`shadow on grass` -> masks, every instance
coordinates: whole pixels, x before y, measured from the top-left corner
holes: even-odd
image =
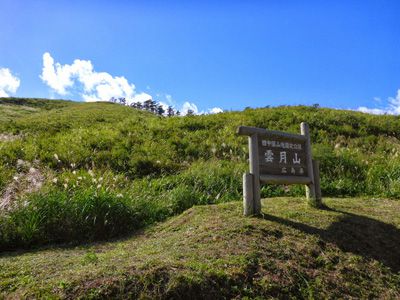
[[[324,209],[336,212],[342,214],[339,221],[333,223],[326,229],[322,229],[275,216],[267,214],[263,214],[263,219],[282,224],[296,229],[309,234],[317,235],[326,242],[331,242],[338,246],[341,250],[377,260],[395,272],[400,272],[400,230],[394,226],[371,218],[325,207]]]
[[[84,251],[93,250],[92,248],[114,248],[113,243],[117,243],[126,241],[130,239],[144,234],[145,230],[144,228],[139,228],[130,233],[123,235],[118,236],[107,239],[102,239],[90,241],[79,241],[59,243],[54,243],[39,245],[35,245],[29,248],[18,247],[18,248],[4,250],[0,249],[0,258],[8,257],[10,258],[19,256],[25,254],[30,254],[39,253],[44,251],[71,250],[76,250],[76,249]]]

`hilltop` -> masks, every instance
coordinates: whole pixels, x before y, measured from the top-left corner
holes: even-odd
[[[395,116],[376,116],[356,112],[304,106],[249,109],[239,112],[231,112],[209,115],[167,118],[114,103],[84,103],[69,101],[37,99],[1,98],[0,103],[0,206],[9,213],[1,214],[2,222],[0,226],[0,249],[11,249],[51,243],[85,241],[114,237],[182,212],[194,205],[219,203],[241,199],[241,175],[247,168],[247,139],[236,135],[237,126],[246,125],[298,133],[301,121],[309,122],[311,131],[314,157],[320,161],[322,192],[324,196],[366,196],[396,198],[400,197],[400,141],[400,119]],[[265,186],[262,191],[262,197],[281,196],[303,196],[303,187]],[[55,229],[59,223],[67,225]]]
[[[400,294],[399,230],[400,194],[400,119],[395,116],[376,116],[356,112],[304,106],[249,109],[239,112],[226,112],[214,115],[164,117],[114,103],[82,103],[70,101],[38,99],[1,98],[0,106],[0,297],[33,297],[90,298],[119,297],[166,298],[253,298],[258,297],[335,298],[339,297],[372,298],[398,298]],[[262,191],[264,216],[254,218],[241,217],[242,173],[247,170],[247,139],[236,135],[236,126],[245,125],[299,133],[299,124],[305,120],[310,125],[314,157],[320,161],[322,190],[326,207],[320,211],[306,206],[303,186],[263,186]]]
[[[396,172],[400,147],[400,119],[395,116],[376,116],[356,112],[304,106],[249,109],[239,112],[229,112],[213,115],[168,118],[156,116],[150,113],[113,103],[84,103],[56,100],[11,98],[1,98],[0,103],[0,128],[3,158],[0,163],[12,169],[17,159],[40,160],[41,164],[56,171],[88,168],[92,168],[127,174],[129,178],[140,178],[150,175],[154,177],[169,174],[176,174],[191,168],[193,163],[213,160],[246,163],[246,139],[235,135],[237,126],[246,125],[298,133],[300,122],[305,121],[309,123],[311,130],[314,156],[321,161],[322,184],[324,193],[334,196],[341,195],[375,194],[398,198],[400,191],[396,183],[398,176]],[[16,142],[4,144],[7,135]],[[389,175],[382,178],[382,170]],[[15,150],[21,144],[23,149]],[[55,153],[59,159],[54,159]]]

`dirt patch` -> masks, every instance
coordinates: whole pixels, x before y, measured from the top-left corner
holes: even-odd
[[[44,176],[37,166],[37,162],[32,163],[21,160],[18,160],[17,165],[18,173],[14,175],[13,180],[6,188],[0,199],[0,210],[9,210],[12,206],[16,199],[24,195],[34,192],[38,191],[42,186],[45,178]]]

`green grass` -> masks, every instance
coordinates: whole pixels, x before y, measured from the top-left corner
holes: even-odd
[[[39,160],[42,165],[50,168],[58,173],[66,170],[95,169],[101,172],[110,170],[115,173],[127,175],[131,180],[148,176],[159,177],[171,174],[177,174],[186,169],[190,169],[192,164],[200,160],[207,161],[214,159],[222,161],[245,163],[247,154],[247,142],[245,138],[236,136],[236,128],[240,125],[254,126],[299,133],[299,123],[307,120],[311,129],[314,157],[320,161],[323,194],[334,196],[374,195],[395,198],[400,198],[399,172],[400,158],[400,119],[394,116],[374,116],[356,112],[299,106],[258,109],[249,109],[242,112],[229,112],[217,115],[163,118],[141,111],[111,103],[83,103],[49,100],[21,99],[0,99],[0,108],[3,120],[0,119],[0,132],[16,135],[21,137],[13,142],[0,142],[0,166],[13,170],[18,159],[30,161]],[[270,196],[283,192],[280,188],[268,191]],[[300,195],[299,189],[293,188],[292,195]],[[21,114],[20,110],[29,112]]]
[[[242,216],[241,203],[237,202],[216,205],[196,206],[169,220],[136,232],[124,239],[75,247],[53,247],[27,251],[3,253],[0,257],[0,297],[23,298],[35,297],[66,298],[154,298],[200,299],[247,298],[288,298],[309,299],[366,298],[395,299],[400,297],[400,202],[392,200],[361,198],[325,199],[327,209],[319,210],[308,207],[303,198],[270,198],[263,201],[263,218],[246,218]]]
[[[11,98],[1,98],[0,103],[0,197],[12,193],[12,205],[0,213],[0,298],[157,298],[196,299],[241,298],[245,299],[284,298],[316,299],[327,298],[371,298],[394,299],[400,297],[400,201],[400,119],[394,116],[375,116],[354,112],[302,106],[255,109],[214,115],[166,118],[112,103],[84,103],[56,100]],[[320,210],[307,207],[302,186],[262,186],[262,197],[287,197],[266,199],[263,203],[263,218],[243,218],[240,201],[242,192],[242,173],[247,170],[247,140],[235,134],[237,126],[244,125],[298,133],[301,121],[309,122],[311,131],[314,157],[320,161],[322,191],[327,208]],[[33,193],[28,190],[31,168],[43,178],[41,189]],[[327,196],[360,198],[326,198]]]
[[[52,100],[50,101],[46,99],[36,99],[14,98],[0,98],[0,123],[8,123],[13,122],[17,119],[25,117],[31,114],[37,113],[43,111],[48,111],[54,109],[61,108],[74,104],[71,102],[60,100]]]
[[[123,177],[112,173],[96,174],[83,171],[77,172],[65,172],[60,176],[53,178],[58,180],[49,186],[43,188],[41,192],[33,194],[18,201],[14,209],[0,216],[0,251],[20,248],[24,248],[51,243],[69,242],[73,243],[103,239],[119,236],[141,227],[167,218],[198,204],[210,204],[228,201],[233,198],[240,198],[240,174],[231,166],[215,160],[212,164],[199,162],[190,169],[176,175],[172,175],[155,179],[138,179],[132,182]]]
[[[400,118],[393,116],[375,116],[354,112],[302,106],[250,109],[240,112],[228,112],[216,115],[165,118],[112,103],[84,103],[56,100],[11,98],[1,98],[0,103],[0,166],[0,196],[15,183],[15,178],[28,173],[28,168],[22,169],[18,161],[34,165],[44,176],[43,188],[33,194],[24,192],[23,185],[15,191],[13,203],[14,209],[9,212],[0,212],[0,250],[26,248],[55,243],[76,243],[116,237],[177,214],[194,205],[220,203],[240,199],[242,191],[241,174],[247,170],[247,139],[236,135],[236,126],[245,125],[299,133],[299,122],[308,121],[311,131],[314,157],[320,161],[322,192],[324,196],[352,196],[400,198]],[[262,188],[262,197],[305,195],[303,186],[269,186]],[[53,229],[56,223],[61,224],[60,230]]]

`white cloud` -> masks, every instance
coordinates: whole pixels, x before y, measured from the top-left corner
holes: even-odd
[[[199,111],[197,107],[194,103],[186,102],[185,102],[182,107],[181,110],[181,114],[183,115],[187,115],[187,114],[189,110],[193,111],[194,114],[199,114]]]
[[[13,75],[12,75],[11,71],[7,68],[0,68],[0,97],[9,97],[11,93],[12,94],[15,94],[20,85],[20,79]]]
[[[382,109],[375,108],[359,107],[357,110],[364,113],[375,114],[380,115],[378,114],[383,114],[387,113],[386,110]]]
[[[389,100],[389,106],[390,110],[392,113],[397,115],[400,114],[400,89],[398,89],[397,94],[395,98],[390,97]]]
[[[143,92],[138,94],[135,90],[135,85],[131,83],[123,76],[113,76],[106,72],[96,72],[90,60],[85,60],[75,59],[72,64],[62,64],[55,62],[51,54],[47,52],[43,54],[43,66],[40,78],[50,87],[52,91],[60,95],[67,95],[73,93],[78,93],[84,101],[90,102],[99,101],[108,101],[113,97],[117,98],[124,97],[128,105],[137,102],[143,102],[153,98],[150,94]],[[221,108],[215,107],[204,112],[199,110],[196,104],[186,101],[181,107],[180,111],[182,115],[186,115],[190,109],[196,114],[210,114],[223,112]],[[164,98],[158,102],[166,111],[168,106],[179,107],[174,100],[171,95],[157,93],[156,98]],[[149,85],[146,89],[150,90]]]
[[[142,103],[148,100],[151,100],[152,98],[152,96],[146,93],[142,92],[143,93],[135,94],[133,98],[128,100],[127,103],[130,104],[136,102],[140,102]]]
[[[184,103],[180,111],[181,111],[182,115],[186,115],[188,111],[188,110],[192,110],[195,115],[208,114],[213,114],[222,113],[223,111],[221,108],[217,107],[212,108],[207,110],[208,111],[199,111],[198,107],[193,103],[187,101],[187,102]]]
[[[357,110],[365,113],[377,114],[381,114],[398,115],[400,114],[400,88],[397,92],[397,93],[395,98],[391,97],[389,97],[387,102],[388,102],[387,106],[383,108],[375,108],[361,107],[357,108]],[[376,100],[377,96],[373,99]],[[380,97],[378,99],[381,101]]]
[[[76,59],[71,65],[65,64],[55,63],[49,52],[43,54],[43,68],[40,77],[52,90],[61,95],[66,95],[72,91],[79,93],[83,100],[90,102],[97,101],[107,101],[112,97],[124,97],[130,102],[144,101],[153,98],[145,93],[137,94],[135,91],[135,85],[128,82],[126,78],[122,76],[113,76],[106,72],[96,72],[93,67],[91,61]]]
[[[211,114],[215,114],[222,113],[223,111],[222,109],[218,107],[213,107],[215,108],[209,109],[208,113]]]
[[[59,94],[63,95],[66,94],[66,88],[73,86],[73,81],[71,79],[71,66],[67,65],[62,67],[59,63],[54,64],[54,60],[48,52],[43,55],[43,65],[42,74],[40,77],[43,81]]]

